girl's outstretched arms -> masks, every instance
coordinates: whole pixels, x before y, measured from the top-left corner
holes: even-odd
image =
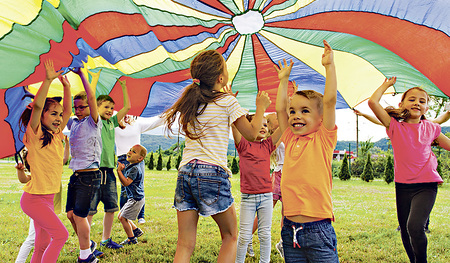
[[[53,64],[53,61],[49,60],[44,62],[44,65],[46,73],[46,77],[43,82],[36,95],[33,102],[33,108],[31,116],[29,122],[29,124],[32,129],[35,134],[36,132],[41,120],[41,116],[45,103],[46,98],[48,93],[51,82],[63,72],[55,72]]]
[[[71,92],[70,88],[71,88],[70,84],[66,76],[59,75],[58,78],[63,85],[64,90],[63,107],[63,114],[61,126],[61,132],[65,127],[69,119],[72,114],[72,107],[71,109],[72,103],[72,99]]]
[[[391,117],[389,115],[380,104],[380,100],[385,91],[391,86],[395,84],[396,80],[396,77],[392,77],[388,79],[386,78],[382,85],[376,90],[370,98],[368,102],[369,107],[370,107],[376,116],[385,127],[388,128],[390,124]]]

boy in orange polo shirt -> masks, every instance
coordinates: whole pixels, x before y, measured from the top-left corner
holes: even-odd
[[[283,200],[284,223],[281,234],[283,242],[284,256],[286,262],[298,262],[303,260],[309,262],[339,262],[337,250],[337,243],[335,231],[331,223],[334,219],[331,196],[332,182],[331,164],[333,151],[337,141],[337,128],[335,124],[335,109],[337,94],[337,86],[333,52],[329,44],[324,40],[324,53],[322,57],[322,63],[326,71],[326,79],[324,95],[311,90],[298,91],[293,95],[288,108],[288,96],[287,91],[290,72],[293,66],[292,60],[289,66],[284,59],[284,65],[280,62],[276,68],[280,82],[277,96],[276,107],[279,125],[283,134],[281,138],[285,145],[285,157],[282,174],[281,189]]]

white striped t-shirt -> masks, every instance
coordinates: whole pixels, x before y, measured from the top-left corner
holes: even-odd
[[[203,136],[197,140],[192,140],[186,137],[182,160],[180,164],[180,167],[194,159],[198,159],[207,162],[220,166],[226,170],[231,176],[231,172],[227,167],[227,152],[230,128],[231,124],[240,117],[248,113],[248,111],[240,106],[236,98],[230,95],[226,95],[214,102],[208,104],[204,112],[196,118],[199,120],[196,124],[196,129],[202,128]],[[204,107],[201,104],[199,111]]]

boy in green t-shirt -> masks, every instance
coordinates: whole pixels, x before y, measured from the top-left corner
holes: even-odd
[[[103,221],[103,229],[102,240],[100,245],[108,248],[117,249],[121,248],[122,246],[111,240],[112,225],[114,220],[114,212],[119,211],[116,178],[113,171],[115,167],[115,127],[119,126],[118,120],[120,120],[127,114],[131,107],[129,100],[129,97],[125,81],[118,81],[122,88],[123,96],[123,107],[117,114],[113,116],[113,112],[115,103],[113,99],[108,95],[102,95],[98,96],[97,101],[98,111],[102,121],[103,127],[101,134],[102,140],[102,149],[100,166],[101,176],[101,184],[99,189],[92,200],[88,218],[90,224],[91,224],[93,215],[97,213],[97,207],[100,201],[103,203],[105,213]]]

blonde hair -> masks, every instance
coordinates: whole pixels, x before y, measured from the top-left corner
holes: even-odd
[[[323,113],[323,95],[320,93],[313,90],[303,90],[299,91],[296,91],[293,95],[293,96],[296,95],[302,96],[308,99],[316,102],[316,106],[318,110],[320,115],[324,114]]]

